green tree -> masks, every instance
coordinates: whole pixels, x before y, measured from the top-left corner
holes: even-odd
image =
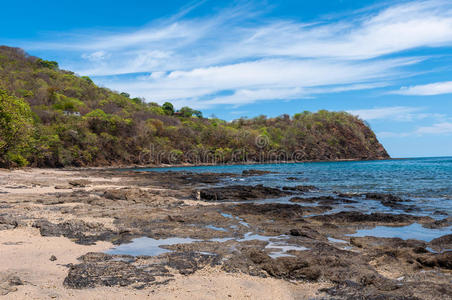
[[[187,107],[182,107],[179,111],[180,115],[183,117],[188,118],[192,117],[194,111],[191,108]]]
[[[8,167],[14,164],[16,165],[23,166],[28,163],[23,156],[31,141],[32,121],[32,113],[29,105],[23,99],[10,96],[6,91],[0,90],[0,166]]]
[[[39,59],[37,60],[37,64],[41,67],[53,69],[55,70],[58,69],[59,66],[57,62],[53,61],[51,61]]]
[[[174,111],[174,106],[170,103],[169,102],[165,102],[162,106],[163,109],[167,115],[174,115],[175,109]]]
[[[91,84],[93,84],[93,83],[92,79],[88,76],[81,76],[80,78],[86,81]]]
[[[195,116],[199,118],[202,118],[202,112],[197,110],[194,110],[189,107],[182,107],[179,111],[180,115],[183,117],[189,118],[193,116]]]
[[[131,99],[134,103],[139,104],[137,105],[143,104],[145,103],[145,99],[143,98],[136,97]]]
[[[202,112],[198,110],[194,110],[193,113],[196,117],[201,118],[203,118],[203,116]]]

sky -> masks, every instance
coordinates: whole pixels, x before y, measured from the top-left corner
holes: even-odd
[[[70,0],[50,1],[23,0],[2,2],[2,17],[0,21],[0,44],[22,48],[30,54],[59,62],[61,68],[73,71],[82,76],[89,76],[99,85],[156,103],[171,101],[177,108],[188,106],[201,110],[205,116],[215,116],[229,121],[243,116],[252,117],[263,114],[271,117],[321,109],[347,111],[367,121],[392,157],[452,156],[452,1],[442,0],[420,1],[330,0],[223,1],[219,0],[190,1],[170,0],[162,1]]]

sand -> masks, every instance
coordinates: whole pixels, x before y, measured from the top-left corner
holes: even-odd
[[[109,242],[99,242],[91,247],[76,244],[64,237],[42,237],[36,228],[17,228],[17,229],[0,231],[0,273],[2,277],[17,276],[23,281],[23,285],[13,286],[9,294],[0,297],[4,299],[141,299],[149,298],[156,299],[304,299],[315,298],[317,289],[326,286],[318,283],[307,284],[293,284],[286,281],[268,278],[260,278],[242,274],[229,274],[216,269],[209,268],[188,276],[179,275],[175,276],[175,280],[166,285],[158,286],[141,290],[135,290],[128,288],[113,288],[100,287],[82,290],[68,289],[63,286],[63,281],[67,274],[67,264],[77,263],[77,257],[89,252],[103,251],[113,247]],[[56,257],[55,261],[50,260],[52,255]]]
[[[79,257],[89,252],[102,252],[114,246],[108,242],[99,242],[89,246],[77,244],[65,237],[44,237],[30,224],[21,224],[18,228],[0,231],[0,295],[0,299],[191,299],[313,299],[317,297],[316,291],[320,288],[329,286],[325,283],[293,283],[272,278],[263,278],[237,273],[227,273],[218,269],[209,267],[190,275],[186,276],[175,273],[174,279],[168,284],[138,290],[128,287],[100,287],[79,290],[66,288],[63,282],[68,273],[68,264],[76,264]],[[45,214],[48,220],[63,220],[77,217],[69,214],[63,215],[51,211],[41,204],[35,202],[40,196],[52,193],[71,193],[74,189],[56,189],[59,185],[66,186],[70,180],[90,179],[90,187],[78,189],[90,189],[127,186],[116,179],[110,180],[99,177],[80,177],[78,172],[43,169],[28,169],[14,171],[0,170],[0,201],[9,205],[22,204],[29,217]],[[112,226],[112,219],[96,217],[96,221],[101,222],[107,226]],[[19,278],[22,284],[18,285],[8,283],[13,278]],[[62,204],[69,207],[77,204]],[[90,217],[81,218],[89,221]],[[57,260],[50,260],[53,255]]]

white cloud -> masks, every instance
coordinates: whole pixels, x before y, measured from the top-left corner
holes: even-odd
[[[99,61],[104,60],[110,57],[110,54],[105,51],[100,50],[102,51],[98,51],[90,53],[86,53],[82,54],[82,58],[91,61],[95,61],[95,62]]]
[[[221,104],[229,104],[240,105],[258,101],[279,99],[286,100],[305,98],[318,93],[328,92],[332,89],[342,91],[363,88],[357,83],[390,78],[399,74],[395,69],[400,65],[405,65],[407,61],[402,59],[376,63],[344,62],[317,60],[264,59],[257,61],[241,63],[223,66],[196,69],[188,71],[176,71],[165,74],[160,73],[156,76],[141,77],[141,80],[122,82],[112,82],[108,84],[115,89],[143,95],[150,100],[160,102],[172,99],[182,101],[196,108],[203,108]],[[225,90],[230,92],[225,95],[218,93]],[[285,71],[275,73],[278,68]],[[372,87],[364,84],[365,88]]]
[[[413,137],[417,137],[429,135],[445,135],[452,134],[452,123],[446,120],[444,121],[435,123],[429,126],[421,126],[414,130],[405,132],[391,132],[387,131],[381,132],[377,132],[376,135],[380,138],[390,138]]]
[[[369,109],[353,110],[349,110],[348,112],[361,118],[368,121],[379,120],[388,120],[402,122],[410,122],[417,121],[429,118],[433,119],[437,122],[444,120],[447,116],[443,114],[422,112],[426,109],[421,107],[394,106],[392,107],[382,107]],[[385,132],[386,135],[391,135],[392,133]]]
[[[262,55],[287,55],[301,57],[324,57],[348,59],[365,59],[398,52],[419,47],[434,47],[444,45],[450,45],[452,41],[452,19],[450,2],[442,1],[416,1],[390,7],[382,11],[371,14],[361,15],[358,19],[322,24],[307,25],[302,23],[288,22],[277,22],[252,30],[252,35],[237,45],[235,49],[251,53],[258,53]]]
[[[406,95],[427,96],[445,94],[452,94],[452,81],[446,81],[444,82],[440,82],[422,85],[411,86],[407,87],[402,87],[400,90],[391,92],[391,93],[396,94]]]
[[[332,93],[342,91],[374,88],[387,85],[396,77],[409,76],[405,71],[405,67],[421,63],[423,58],[389,59],[383,56],[420,47],[439,47],[452,45],[452,5],[450,1],[433,0],[429,1],[412,1],[375,10],[356,13],[354,17],[326,22],[306,23],[289,20],[256,18],[256,8],[244,7],[231,7],[214,16],[188,19],[183,12],[176,17],[158,21],[144,28],[126,32],[97,32],[90,34],[69,36],[61,41],[26,45],[27,49],[47,49],[83,55],[86,60],[62,66],[83,75],[94,76],[96,81],[109,87],[158,102],[170,100],[176,103],[200,108],[221,104],[232,104],[236,105],[274,99],[293,99],[308,98],[319,93]],[[151,76],[135,76],[133,81],[113,75],[143,73],[151,73]],[[94,65],[91,60],[98,60]],[[225,96],[222,91],[229,91]]]
[[[382,138],[396,138],[412,136],[414,134],[411,132],[380,132],[376,133],[377,137]]]
[[[383,119],[388,119],[402,121],[411,121],[415,119],[419,118],[419,114],[415,113],[423,109],[419,107],[416,107],[394,106],[396,107],[386,107],[369,109],[357,110],[352,110],[348,111],[348,112],[361,118],[368,121],[372,120]]]
[[[431,126],[421,127],[416,130],[416,133],[419,134],[451,134],[452,132],[452,123],[448,122],[441,122],[443,123],[438,123],[434,124]]]

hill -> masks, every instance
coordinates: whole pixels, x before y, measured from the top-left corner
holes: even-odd
[[[214,118],[204,118],[201,112],[187,107],[175,111],[170,102],[161,105],[96,86],[89,77],[76,75],[72,72],[59,69],[58,63],[30,56],[20,49],[1,46],[0,54],[0,166],[7,167],[28,165],[39,167],[88,166],[173,163],[219,163],[253,161],[297,160],[380,159],[389,156],[372,131],[361,119],[344,112],[329,112],[324,110],[314,113],[304,111],[293,116],[285,115],[274,118],[262,116],[250,119],[244,118],[229,122]]]

